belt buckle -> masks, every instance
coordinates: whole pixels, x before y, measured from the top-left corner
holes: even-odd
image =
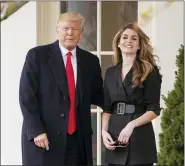
[[[123,103],[118,103],[117,106],[117,114],[125,114],[125,103],[121,102]]]

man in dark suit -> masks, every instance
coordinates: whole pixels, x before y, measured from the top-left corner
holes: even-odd
[[[72,12],[68,12],[60,15],[60,16],[57,26],[57,34],[58,40],[51,44],[33,48],[28,52],[22,72],[20,82],[20,104],[23,116],[22,141],[22,155],[23,165],[51,165],[55,166],[62,165],[92,165],[92,137],[91,118],[90,105],[94,104],[102,107],[103,100],[102,93],[102,83],[101,70],[98,58],[94,55],[84,50],[80,49],[77,45],[82,35],[84,19],[80,14]]]

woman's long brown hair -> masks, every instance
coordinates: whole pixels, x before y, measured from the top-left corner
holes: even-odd
[[[137,33],[139,37],[139,44],[140,48],[137,52],[136,58],[134,64],[133,64],[132,83],[133,87],[142,86],[142,84],[150,72],[156,67],[159,69],[159,68],[156,63],[156,59],[154,58],[158,58],[157,56],[153,54],[153,47],[151,46],[149,37],[138,27],[138,25],[132,23],[128,23],[130,24],[126,24],[122,29],[121,28],[115,36],[113,40],[113,52],[114,50],[113,60],[115,65],[121,64],[122,67],[122,56],[120,48],[118,46],[122,33],[127,29],[131,29]]]

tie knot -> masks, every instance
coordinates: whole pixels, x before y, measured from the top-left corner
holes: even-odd
[[[71,51],[70,53],[69,51],[67,54],[68,57],[71,57],[72,55]]]

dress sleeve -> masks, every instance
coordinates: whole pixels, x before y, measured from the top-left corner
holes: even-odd
[[[146,105],[146,111],[152,111],[158,115],[160,115],[161,110],[160,105],[161,86],[162,81],[161,76],[158,69],[156,67],[147,77],[145,81],[144,82],[144,101]]]
[[[111,114],[112,112],[111,107],[112,106],[111,102],[112,104],[111,100],[108,87],[107,85],[108,81],[108,70],[106,70],[104,82],[104,101],[103,112],[108,113],[110,113]]]

